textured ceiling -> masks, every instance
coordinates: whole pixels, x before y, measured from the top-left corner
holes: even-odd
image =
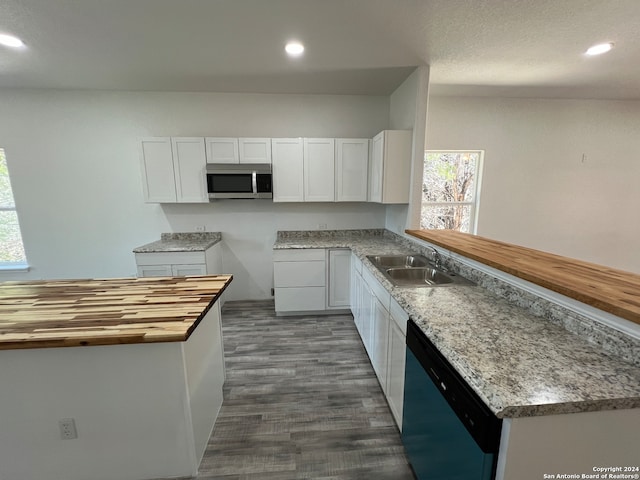
[[[355,0],[1,0],[0,5],[0,33],[18,34],[28,46],[18,52],[0,46],[0,87],[134,90],[346,94],[389,95],[417,65],[430,64],[432,91],[437,94],[504,95],[589,98],[640,98],[640,0]],[[283,54],[284,43],[294,37],[306,44],[304,57],[292,61]],[[606,56],[587,58],[582,54],[591,44],[613,40],[617,47]]]

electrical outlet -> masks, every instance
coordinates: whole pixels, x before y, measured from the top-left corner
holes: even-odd
[[[78,437],[74,418],[67,418],[65,419],[61,419],[59,422],[60,433],[61,439],[74,439]]]
[[[205,232],[206,228],[204,225],[198,225],[200,226],[195,226],[195,231],[198,232]]]
[[[327,228],[327,224],[323,223],[321,224],[319,224],[318,227],[319,230],[326,230]]]

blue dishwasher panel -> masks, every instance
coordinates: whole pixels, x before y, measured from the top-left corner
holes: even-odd
[[[466,397],[468,386],[456,385],[447,369],[452,367],[431,363],[434,359],[432,354],[426,355],[416,352],[420,359],[407,347],[402,439],[409,460],[418,480],[491,480],[494,476],[497,447],[492,451],[485,453],[468,430],[481,425],[481,431],[473,433],[484,435],[487,430],[487,420],[477,416],[477,403],[469,403],[470,399]],[[491,418],[488,424],[493,436],[499,435],[500,420]],[[410,332],[408,328],[407,335],[407,345],[411,347],[409,338]],[[450,400],[456,407],[458,413],[449,405]],[[469,429],[460,418],[464,418],[468,424]],[[497,445],[495,437],[492,442]],[[429,369],[431,377],[425,369]]]

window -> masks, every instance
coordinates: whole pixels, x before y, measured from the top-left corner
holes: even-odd
[[[26,257],[23,245],[21,233],[17,216],[4,149],[0,148],[0,268],[22,267],[26,267]]]
[[[425,151],[422,193],[422,201],[420,229],[448,229],[471,233],[476,233],[477,214],[482,167],[483,151]]]

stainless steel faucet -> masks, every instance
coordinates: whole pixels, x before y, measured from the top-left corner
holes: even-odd
[[[439,269],[442,267],[442,264],[440,255],[437,250],[433,247],[429,246],[425,247],[431,251],[431,259],[434,263],[435,267]]]

